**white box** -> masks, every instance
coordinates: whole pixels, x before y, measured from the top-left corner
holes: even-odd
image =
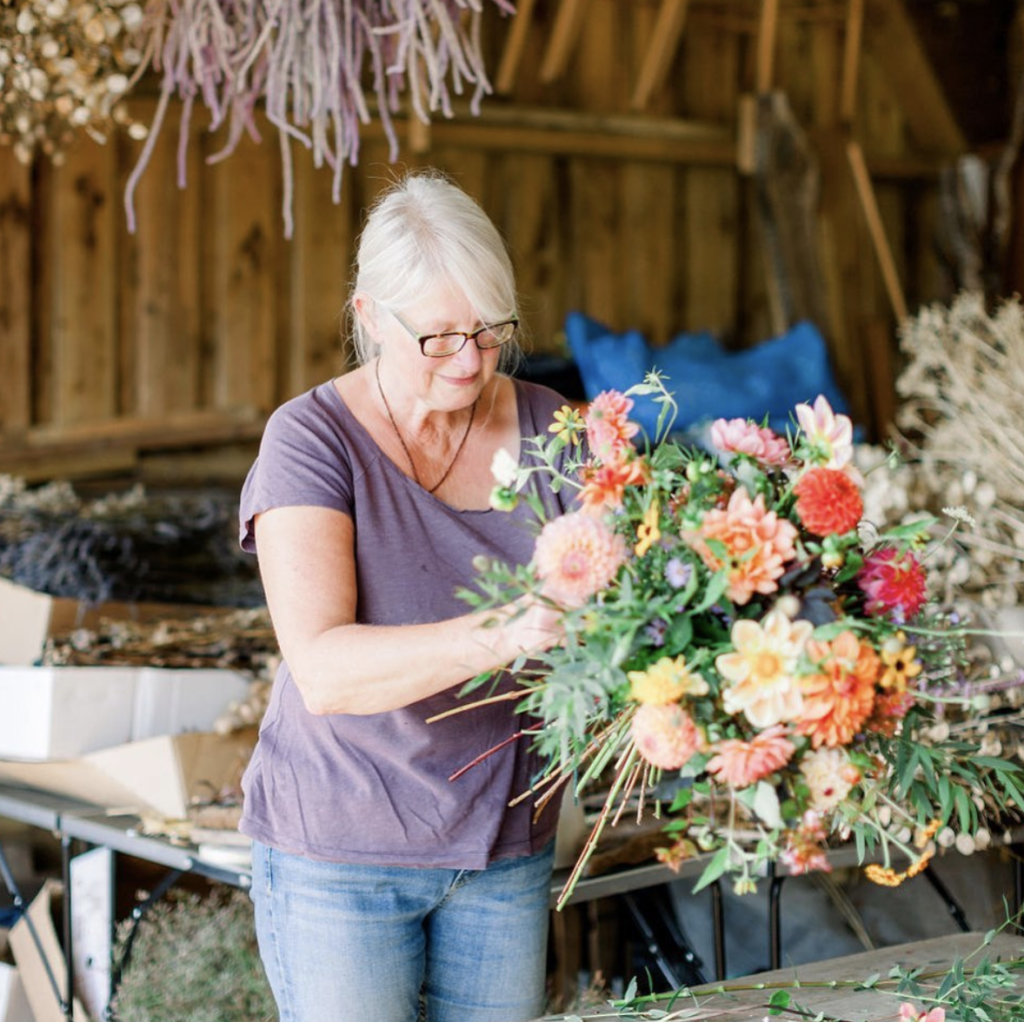
[[[0,963],[0,1022],[34,1022],[34,1018],[17,969],[4,963]]]
[[[191,731],[210,731],[231,702],[243,700],[248,694],[250,679],[241,673],[224,669],[192,668],[175,669],[146,667],[139,669],[136,680],[131,738],[136,741],[161,735],[173,735]]]
[[[0,780],[9,781],[80,799],[114,810],[139,812],[149,810],[172,819],[186,818],[191,799],[238,784],[256,741],[256,728],[230,734],[191,733],[174,736],[162,736],[94,752],[78,758],[60,761],[38,762],[0,760]]]
[[[100,749],[123,744],[131,739],[137,669],[110,667],[34,667],[0,666],[0,757],[16,759],[68,759]]]

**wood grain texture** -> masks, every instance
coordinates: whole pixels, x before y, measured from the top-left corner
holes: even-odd
[[[18,163],[11,148],[0,148],[0,435],[21,432],[31,424],[33,287],[32,266],[32,189],[30,168]]]

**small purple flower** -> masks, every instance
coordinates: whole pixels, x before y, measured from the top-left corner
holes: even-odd
[[[646,626],[645,631],[646,636],[654,647],[660,647],[664,645],[667,627],[667,623],[661,619],[657,619]]]
[[[692,575],[693,568],[691,564],[682,562],[679,558],[673,557],[667,564],[665,570],[665,576],[670,585],[677,589],[685,587],[689,582]]]

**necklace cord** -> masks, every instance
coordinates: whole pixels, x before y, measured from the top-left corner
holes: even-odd
[[[409,464],[414,481],[429,493],[434,494],[448,478],[464,448],[473,425],[478,399],[474,401],[471,407],[469,421],[456,451],[440,479],[430,488],[425,487],[420,478],[414,461],[398,426],[384,392],[380,376],[380,358],[378,357],[375,366],[375,377],[379,393],[392,428]]]

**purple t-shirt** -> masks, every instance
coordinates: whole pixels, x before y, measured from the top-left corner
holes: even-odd
[[[510,702],[475,708],[428,725],[427,718],[460,704],[457,686],[404,708],[370,715],[313,715],[307,711],[285,664],[278,673],[253,757],[243,779],[244,809],[240,830],[264,844],[319,860],[365,864],[479,869],[498,858],[536,852],[552,837],[557,821],[557,798],[535,822],[530,797],[509,809],[509,801],[529,788],[541,764],[523,737],[450,781],[450,775],[517,732],[525,721],[516,717]],[[254,515],[281,506],[320,506],[339,510],[353,519],[358,595],[356,618],[360,624],[397,625],[436,621],[467,613],[470,607],[456,596],[456,589],[474,582],[473,558],[481,554],[511,563],[529,562],[536,534],[536,518],[523,500],[514,512],[454,509],[407,477],[382,451],[344,403],[331,381],[285,403],[269,419],[257,457],[242,490],[240,510],[242,548],[255,552]],[[544,434],[563,399],[545,387],[514,380],[521,436]],[[539,491],[552,518],[572,497]]]

